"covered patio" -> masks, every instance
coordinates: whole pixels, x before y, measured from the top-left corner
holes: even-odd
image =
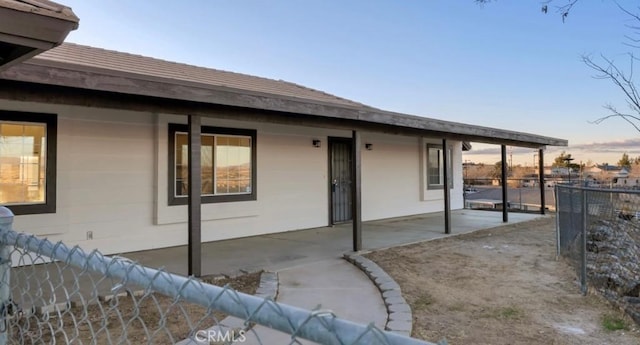
[[[352,235],[350,222],[340,225],[242,238],[222,241],[202,243],[202,275],[219,274],[235,275],[241,273],[262,270],[274,271],[306,264],[325,259],[336,258],[352,250]],[[438,238],[449,237],[504,225],[501,212],[462,209],[451,211],[451,220],[452,230],[450,234],[443,234],[444,222],[443,212],[439,212],[367,222],[363,222],[362,237],[364,251],[409,244]],[[163,267],[170,272],[186,275],[188,271],[187,263],[183,258],[187,256],[188,246],[181,246],[122,254],[126,257],[149,267]],[[539,214],[523,213],[510,213],[509,225],[548,216]]]

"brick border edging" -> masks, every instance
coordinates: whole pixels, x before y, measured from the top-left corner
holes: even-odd
[[[279,278],[277,272],[270,272],[262,271],[260,278],[260,282],[258,287],[254,296],[265,299],[275,300],[278,294],[279,288]],[[252,323],[245,323],[245,320],[231,316],[226,316],[226,317],[207,330],[216,330],[220,334],[224,334],[221,332],[232,332],[237,335],[241,332],[247,332],[253,327]],[[199,344],[209,344],[209,342],[199,342],[194,339],[186,339],[176,344],[176,345]]]
[[[345,253],[343,258],[353,264],[365,273],[378,289],[382,295],[383,300],[387,310],[387,321],[384,329],[390,331],[407,336],[411,336],[413,319],[411,308],[402,295],[400,286],[385,271],[372,261],[360,255],[351,253]]]

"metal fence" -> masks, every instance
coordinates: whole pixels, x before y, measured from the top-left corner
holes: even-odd
[[[477,178],[473,179],[465,179],[463,195],[464,203],[464,208],[471,209],[494,210],[501,210],[503,206],[501,180],[497,179],[484,179]],[[510,212],[541,213],[542,198],[539,181],[535,179],[523,179],[509,178],[507,181],[507,206]],[[544,186],[545,206],[546,209],[553,209],[555,203],[553,197],[553,187],[556,181],[550,181]]]
[[[323,344],[432,344],[378,329],[373,325],[361,325],[338,318],[330,312],[319,310],[306,310],[238,292],[230,288],[207,284],[197,279],[180,276],[142,266],[120,257],[106,257],[96,251],[88,253],[77,247],[70,248],[61,243],[55,243],[11,230],[13,217],[8,209],[0,207],[0,344],[226,344],[235,343],[258,344],[299,344],[304,339]],[[236,326],[220,323],[225,316],[237,317]],[[289,335],[277,337],[266,336],[272,329]]]
[[[637,278],[640,274],[640,191],[590,188],[577,186],[557,185],[555,189],[557,214],[556,222],[557,236],[557,255],[566,258],[573,264],[580,279],[581,291],[586,295],[589,285],[602,291],[608,299],[615,300],[630,296],[638,297],[640,286]]]

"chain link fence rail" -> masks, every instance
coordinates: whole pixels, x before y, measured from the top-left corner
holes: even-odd
[[[224,344],[237,343],[274,344],[269,340],[264,340],[251,326],[260,325],[289,334],[283,343],[292,344],[306,343],[302,339],[322,344],[433,344],[376,328],[373,324],[363,325],[338,318],[329,311],[317,310],[310,311],[238,292],[230,288],[207,284],[193,277],[189,278],[142,266],[121,257],[105,257],[97,251],[87,253],[78,247],[69,248],[62,243],[56,243],[12,230],[13,214],[6,208],[0,206],[0,344]],[[225,315],[239,318],[236,327],[220,324]]]
[[[577,186],[559,185],[555,187],[557,214],[556,222],[557,236],[557,255],[566,259],[573,265],[580,280],[581,291],[586,295],[589,285],[600,291],[611,301],[623,301],[629,297],[638,298],[640,291],[640,191],[591,188]]]

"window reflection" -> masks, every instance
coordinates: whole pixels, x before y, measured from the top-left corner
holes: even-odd
[[[9,122],[0,122],[0,203],[6,205],[34,204],[45,203],[46,177],[46,124],[41,124]]]

